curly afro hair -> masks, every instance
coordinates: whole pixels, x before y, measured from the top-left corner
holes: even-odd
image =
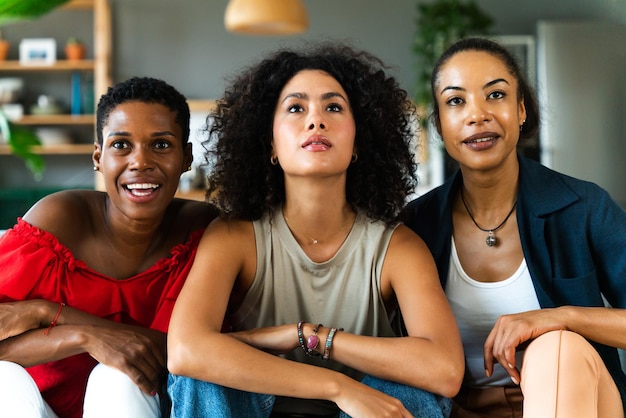
[[[210,166],[208,197],[229,217],[251,220],[259,219],[264,212],[285,202],[284,175],[281,167],[270,163],[274,113],[282,89],[293,76],[304,70],[322,70],[336,79],[345,90],[352,108],[356,128],[355,147],[358,151],[358,159],[349,166],[347,174],[346,195],[348,203],[356,210],[364,211],[370,218],[390,222],[395,220],[408,195],[414,191],[417,183],[415,155],[411,147],[415,133],[416,111],[405,90],[401,89],[395,79],[386,75],[384,64],[371,54],[343,45],[321,43],[299,50],[281,49],[253,66],[247,68],[233,78],[223,97],[207,120],[207,160]]]

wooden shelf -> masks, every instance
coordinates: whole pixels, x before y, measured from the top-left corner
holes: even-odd
[[[46,65],[22,65],[19,60],[9,60],[0,62],[0,71],[31,71],[35,72],[40,71],[93,71],[95,67],[95,60],[85,59],[83,60],[57,60],[54,64]]]
[[[13,121],[14,123],[22,125],[93,125],[95,122],[95,115],[74,115],[60,114],[58,115],[26,115],[18,120]]]
[[[33,146],[32,149],[35,154],[46,155],[89,155],[93,153],[94,148],[94,144],[60,144],[56,145],[51,145]],[[0,155],[11,155],[12,153],[8,145],[0,145]]]
[[[94,0],[72,0],[67,3],[61,6],[59,6],[63,9],[71,10],[74,9],[92,9],[94,6]]]
[[[206,195],[206,190],[198,189],[194,189],[186,192],[178,191],[177,192],[175,196],[175,197],[180,198],[192,200],[203,201],[205,201]]]
[[[216,104],[216,100],[189,99],[187,101],[191,112],[207,112],[211,111],[215,108]]]

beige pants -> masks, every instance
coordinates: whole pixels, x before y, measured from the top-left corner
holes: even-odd
[[[624,412],[619,392],[613,380],[596,350],[580,335],[567,331],[553,331],[540,336],[531,343],[526,350],[521,373],[521,387],[514,386],[482,389],[463,388],[456,398],[451,418],[521,418],[523,409],[525,418],[571,418],[575,417],[596,418],[624,418]]]

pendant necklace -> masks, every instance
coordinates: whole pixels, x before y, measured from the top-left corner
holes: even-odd
[[[319,243],[319,240],[311,236],[306,233],[302,232],[307,238],[311,240],[311,244],[316,245]],[[329,240],[342,231],[350,224],[348,223],[347,223],[327,239]],[[284,218],[289,229],[291,229],[289,226],[289,219],[285,216],[283,215]]]
[[[461,199],[466,210],[469,216],[473,222],[476,227],[482,231],[489,233],[485,241],[487,246],[492,247],[496,245],[497,241],[495,236],[495,232],[503,226],[509,218],[515,209],[517,200],[514,202],[513,206],[503,221],[496,227],[492,229],[485,229],[478,225],[471,212],[464,198],[463,189],[461,187],[460,193]]]

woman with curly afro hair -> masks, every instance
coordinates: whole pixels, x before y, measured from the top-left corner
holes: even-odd
[[[415,165],[411,145],[415,112],[406,94],[377,57],[344,45],[319,44],[310,49],[278,51],[235,77],[211,117],[207,147],[211,165],[209,198],[223,210],[223,216],[211,224],[202,239],[194,266],[174,309],[168,339],[169,391],[173,399],[173,417],[231,416],[262,417],[327,416],[382,417],[445,417],[449,414],[450,398],[459,390],[464,368],[459,332],[439,283],[433,259],[420,237],[394,220],[415,186]],[[407,332],[402,337],[391,328],[390,316],[401,308]],[[224,319],[232,328],[222,333]]]

